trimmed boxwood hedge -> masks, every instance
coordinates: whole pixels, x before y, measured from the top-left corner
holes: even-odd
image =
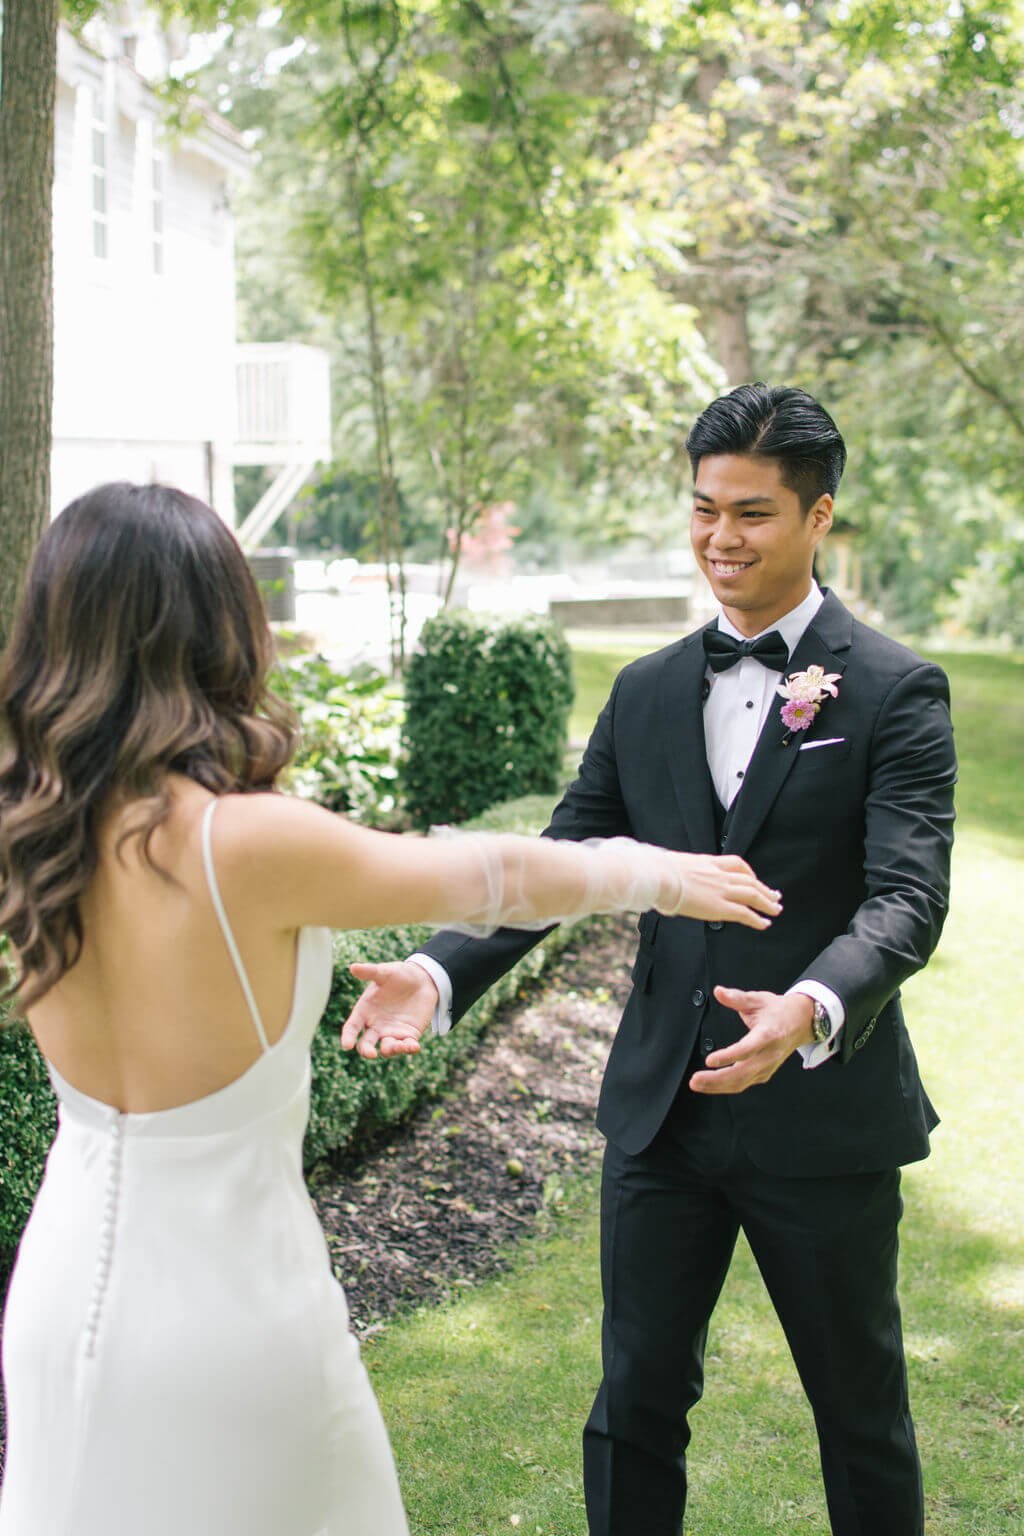
[[[353,1148],[364,1137],[398,1121],[417,1103],[439,1090],[457,1062],[470,1056],[480,1033],[499,1005],[513,995],[525,977],[540,973],[549,954],[565,943],[571,930],[557,929],[491,990],[449,1036],[429,1041],[420,1055],[402,1060],[369,1062],[339,1047],[340,1028],[361,989],[346,967],[356,959],[380,961],[404,958],[422,943],[430,930],[397,927],[336,934],[334,944],[334,980],[326,1011],[313,1041],[311,1115],[304,1151],[307,1170]],[[0,1275],[8,1271],[37,1190],[56,1127],[56,1107],[43,1059],[26,1027],[13,1022],[0,1030]],[[498,807],[472,824],[484,829],[536,833],[547,822],[551,798],[533,795]]]
[[[42,1057],[27,1026],[13,1022],[0,1029],[0,1276],[6,1275],[40,1181],[49,1147],[57,1128],[56,1104]]]
[[[486,614],[458,610],[442,612],[426,623],[406,675],[405,763],[403,782],[405,805],[417,826],[461,822],[498,803],[528,794],[553,794],[559,786],[574,690],[570,649],[562,631],[545,618]]]

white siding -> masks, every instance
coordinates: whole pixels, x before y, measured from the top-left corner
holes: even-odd
[[[64,36],[57,104],[57,169],[55,185],[55,364],[53,510],[104,479],[168,479],[209,500],[228,521],[233,521],[231,460],[235,433],[234,254],[224,164],[243,160],[235,144],[225,143],[222,154],[161,139],[157,99],[124,60],[101,60]],[[94,254],[95,124],[105,129],[107,255]],[[153,160],[159,152],[163,167],[161,272],[155,259]]]

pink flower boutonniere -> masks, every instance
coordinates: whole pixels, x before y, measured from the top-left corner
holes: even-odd
[[[820,709],[826,696],[837,697],[841,673],[826,674],[822,666],[812,665],[804,671],[791,674],[784,683],[778,685],[778,693],[788,701],[781,707],[780,715],[787,729],[782,745],[788,744],[794,731],[807,731]]]

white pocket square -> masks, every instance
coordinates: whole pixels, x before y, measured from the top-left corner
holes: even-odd
[[[830,738],[828,739],[807,742],[800,744],[798,751],[804,751],[844,743],[847,738]]]

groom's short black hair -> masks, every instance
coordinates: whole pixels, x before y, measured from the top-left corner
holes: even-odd
[[[769,386],[760,382],[737,387],[712,402],[695,420],[685,442],[695,478],[702,457],[717,454],[747,454],[779,460],[782,483],[797,493],[805,513],[823,493],[835,496],[846,461],[846,446],[831,416],[812,396],[795,387]]]

